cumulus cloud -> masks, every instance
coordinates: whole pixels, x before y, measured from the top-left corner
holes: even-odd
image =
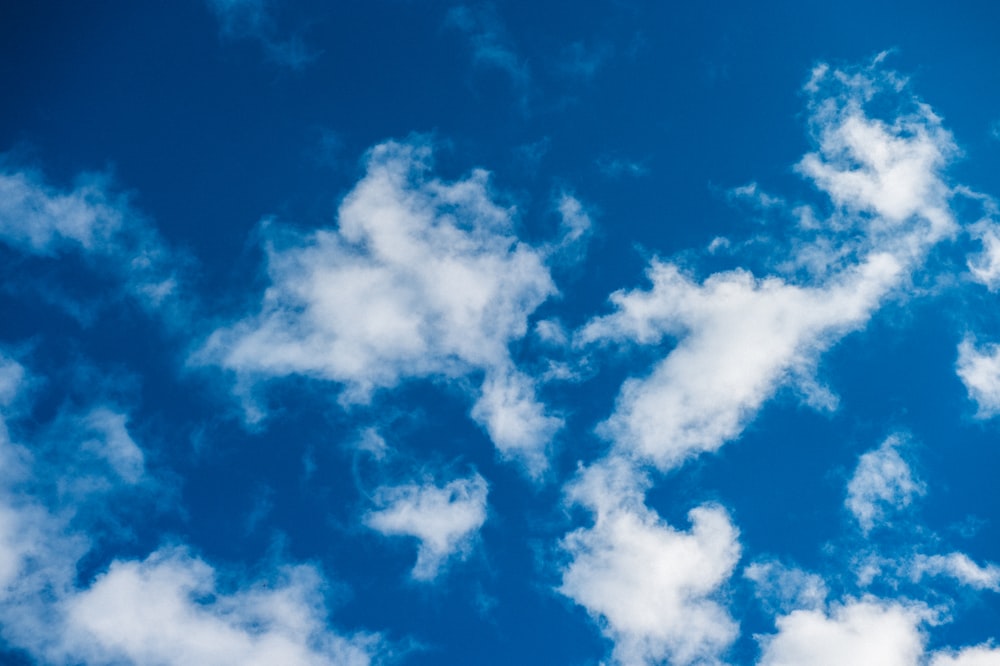
[[[977,417],[983,419],[991,418],[1000,412],[1000,345],[995,344],[977,345],[971,337],[967,337],[959,344],[956,371],[971,398],[977,405]]]
[[[855,666],[917,666],[924,652],[924,638],[920,628],[921,623],[931,618],[930,612],[924,605],[882,601],[871,597],[834,605],[828,610],[798,610],[777,619],[777,634],[765,638],[759,666],[841,666],[848,664]]]
[[[20,648],[41,662],[54,665],[131,663],[148,664],[296,664],[367,665],[386,650],[382,638],[372,634],[341,635],[329,627],[324,597],[325,583],[314,566],[280,565],[265,579],[245,581],[234,575],[226,575],[181,547],[163,547],[142,560],[117,559],[91,582],[78,582],[80,560],[92,550],[92,540],[73,525],[73,511],[47,505],[44,493],[33,494],[32,489],[53,481],[37,475],[29,448],[12,442],[7,422],[14,416],[7,406],[25,386],[25,370],[15,361],[0,354],[0,426],[0,458],[4,463],[4,477],[0,487],[0,634],[8,645]],[[76,439],[108,460],[114,477],[106,479],[107,484],[130,484],[142,468],[122,415],[100,407],[76,422],[83,430]],[[75,495],[75,509],[89,501],[87,496]],[[63,477],[72,473],[71,465],[60,472]]]
[[[924,485],[916,479],[910,467],[898,451],[904,441],[897,434],[889,437],[876,449],[860,456],[858,464],[852,477],[848,483],[845,504],[865,534],[884,521],[888,510],[897,510],[908,506],[915,496],[922,495],[925,491]]]
[[[807,280],[777,275],[759,277],[743,269],[719,272],[700,280],[675,263],[654,259],[647,272],[652,288],[612,293],[613,313],[593,319],[577,333],[577,344],[610,343],[661,345],[668,337],[677,341],[647,376],[629,378],[622,386],[614,412],[598,429],[620,449],[667,470],[702,452],[713,451],[737,436],[762,405],[783,385],[800,384],[824,408],[835,403],[813,378],[819,355],[851,331],[861,329],[884,300],[902,285],[932,246],[957,228],[947,202],[951,192],[940,172],[956,149],[950,136],[927,105],[911,100],[912,110],[888,121],[869,115],[868,104],[878,94],[898,98],[902,89],[894,77],[870,69],[855,73],[819,68],[808,87],[813,97],[810,123],[817,149],[800,160],[798,171],[828,197],[833,211],[796,246],[788,264],[792,271],[806,264],[814,266]]]
[[[562,548],[571,558],[562,571],[562,583],[557,590],[585,608],[596,621],[604,634],[614,642],[612,658],[620,664],[650,664],[666,662],[679,665],[719,663],[720,655],[736,637],[739,627],[716,597],[724,583],[728,580],[740,556],[739,536],[724,508],[712,505],[699,506],[687,514],[692,527],[686,533],[670,526],[642,503],[646,480],[622,459],[608,459],[587,468],[567,491],[569,501],[585,506],[594,513],[594,526],[573,530],[562,540]]]
[[[545,446],[562,421],[546,414],[536,395],[535,381],[514,366],[508,344],[526,335],[530,313],[557,291],[545,262],[564,242],[536,248],[519,240],[514,232],[514,210],[494,202],[485,171],[477,170],[459,181],[445,182],[430,175],[431,146],[415,139],[407,143],[387,142],[370,150],[366,174],[341,203],[336,229],[325,229],[303,236],[266,228],[270,280],[259,313],[213,333],[199,357],[232,370],[245,382],[297,373],[341,383],[343,404],[368,403],[377,389],[393,387],[410,378],[483,377],[471,415],[484,427],[502,455],[523,461],[533,474],[545,468]],[[582,234],[579,210],[567,198],[565,237]]]
[[[127,290],[142,303],[150,307],[162,306],[178,289],[177,267],[181,257],[169,250],[156,233],[130,205],[127,196],[113,193],[109,177],[101,174],[81,174],[71,189],[61,189],[50,185],[40,173],[0,162],[0,242],[24,254],[51,257],[73,252],[91,260],[100,260],[102,269],[118,273],[124,279]]]
[[[416,563],[412,571],[414,580],[427,581],[435,579],[449,559],[467,556],[475,537],[487,518],[487,482],[477,474],[471,477],[454,480],[443,486],[413,483],[399,486],[384,486],[376,490],[373,499],[378,508],[366,514],[365,523],[371,528],[386,536],[403,536],[414,537],[420,541]]]
[[[989,644],[966,648],[960,651],[944,652],[934,655],[930,662],[930,666],[1000,666],[1000,650]]]
[[[61,654],[60,663],[85,657],[89,663],[120,662],[155,664],[262,664],[320,664],[359,666],[371,664],[371,654],[380,641],[376,636],[361,634],[346,638],[328,631],[322,594],[323,582],[314,568],[302,565],[280,569],[274,582],[257,583],[228,592],[220,589],[214,568],[184,550],[168,548],[155,552],[143,561],[116,561],[87,588],[61,601],[66,627],[58,643],[47,650],[50,655]]]

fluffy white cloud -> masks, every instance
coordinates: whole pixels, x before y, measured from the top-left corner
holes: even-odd
[[[973,226],[972,232],[980,241],[982,245],[982,251],[968,259],[968,267],[973,280],[984,285],[992,292],[996,292],[1000,287],[1000,230],[995,223],[987,222],[982,222]]]
[[[879,447],[860,456],[858,464],[852,477],[848,483],[845,504],[865,533],[884,521],[888,509],[900,509],[909,505],[915,496],[922,495],[925,491],[923,484],[916,479],[907,463],[898,451],[904,442],[899,436],[894,435],[887,438]]]
[[[898,280],[903,267],[891,254],[878,253],[841,275],[837,281],[818,288],[796,286],[776,277],[760,279],[743,270],[715,274],[699,284],[673,264],[654,262],[648,273],[654,287],[648,291],[618,292],[611,297],[618,312],[592,321],[579,333],[581,342],[630,340],[653,345],[670,333],[682,338],[648,377],[628,379],[622,387],[613,416],[599,430],[619,446],[667,470],[699,452],[715,450],[725,442],[739,435],[746,422],[789,376],[809,373],[818,353],[848,331],[864,325],[877,303]]]
[[[965,554],[960,552],[954,552],[946,555],[915,555],[908,564],[909,574],[914,581],[918,581],[926,575],[937,576],[948,576],[967,586],[981,590],[985,589],[1000,592],[1000,567],[992,563],[982,566],[976,563]]]
[[[936,654],[930,661],[930,666],[1000,666],[1000,650],[988,644],[968,648],[955,652],[944,652]]]
[[[359,666],[371,663],[371,651],[379,642],[376,636],[361,635],[345,638],[328,631],[322,594],[322,581],[314,568],[303,566],[283,568],[274,583],[259,583],[228,592],[219,589],[214,568],[180,549],[164,549],[141,561],[117,561],[89,587],[61,601],[66,626],[58,644],[48,649],[51,654],[64,653],[63,661],[75,661],[84,656],[91,663],[128,663],[173,665],[200,664],[210,665],[273,664]]]
[[[594,525],[568,533],[561,544],[571,559],[563,570],[559,591],[585,608],[598,623],[603,633],[614,642],[613,659],[620,664],[652,664],[666,661],[677,665],[718,663],[721,654],[737,636],[738,626],[715,596],[730,576],[741,554],[737,532],[723,508],[706,504],[689,512],[691,527],[687,532],[674,529],[642,503],[646,480],[621,459],[609,459],[589,467],[567,491],[570,501],[584,505],[594,512]]]
[[[931,246],[956,229],[948,201],[951,191],[939,174],[956,147],[929,107],[914,101],[914,111],[887,122],[868,115],[866,104],[877,94],[900,95],[896,79],[869,69],[855,74],[820,67],[807,88],[813,95],[811,122],[818,150],[803,157],[797,169],[831,200],[833,212],[821,223],[813,210],[801,212],[803,240],[796,240],[786,268],[794,273],[805,267],[811,275],[805,282],[782,276],[756,277],[744,269],[716,273],[700,281],[672,263],[655,260],[648,269],[651,289],[615,292],[611,297],[615,312],[592,320],[578,332],[577,342],[660,344],[669,336],[677,341],[671,352],[645,376],[624,382],[614,412],[599,431],[623,449],[666,470],[703,451],[712,451],[740,434],[745,424],[781,385],[801,383],[815,403],[830,407],[833,398],[811,379],[819,354],[851,331],[861,328],[888,295],[902,286]]]
[[[309,566],[277,566],[265,580],[247,581],[224,575],[183,548],[163,548],[143,560],[118,560],[89,584],[78,584],[78,562],[91,549],[90,539],[73,528],[73,512],[51,507],[29,490],[50,480],[34,477],[30,450],[11,441],[6,422],[12,417],[7,406],[25,386],[24,371],[17,362],[0,355],[0,459],[4,462],[0,494],[0,634],[7,645],[23,649],[42,664],[65,665],[151,664],[164,665],[208,664],[212,665],[267,664],[359,666],[369,664],[386,649],[380,636],[368,634],[343,635],[330,628],[323,595],[326,585],[316,569]],[[135,475],[142,473],[141,456],[126,430],[124,416],[101,407],[74,421],[82,430],[77,440],[107,459],[115,476],[100,484],[84,484],[99,490],[110,484],[130,483]],[[85,503],[89,498],[74,494],[74,504]],[[70,464],[59,473],[68,476],[74,468]]]
[[[297,374],[333,380],[343,385],[342,403],[367,403],[376,389],[392,387],[409,378],[449,378],[484,375],[473,415],[485,428],[503,456],[523,460],[534,474],[545,467],[544,448],[562,421],[545,413],[537,398],[534,380],[515,368],[507,346],[527,333],[529,315],[556,290],[545,262],[561,246],[531,247],[514,235],[513,211],[493,201],[486,172],[478,169],[464,179],[447,183],[430,176],[431,146],[416,140],[406,143],[387,142],[370,150],[366,174],[341,203],[337,229],[323,229],[303,237],[267,229],[270,282],[259,313],[213,333],[199,358],[234,370],[246,383],[261,378]],[[568,200],[563,201],[566,237],[581,236],[582,213]]]
[[[365,524],[386,536],[407,536],[417,538],[420,542],[416,564],[412,571],[413,578],[422,581],[434,580],[449,558],[466,556],[474,539],[487,517],[487,482],[477,474],[471,477],[454,480],[440,487],[431,483],[381,487],[375,493],[373,499],[378,508],[365,515]]]
[[[956,371],[967,390],[970,398],[977,403],[977,418],[991,418],[1000,412],[1000,345],[992,344],[977,346],[971,338],[967,337],[959,344]]]
[[[920,629],[920,624],[931,617],[925,606],[881,601],[870,597],[835,605],[827,612],[820,610],[798,610],[776,619],[778,634],[765,638],[759,666],[845,666],[917,666],[924,652],[924,638]]]

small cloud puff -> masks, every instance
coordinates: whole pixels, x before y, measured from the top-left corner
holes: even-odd
[[[1000,345],[992,344],[977,346],[972,336],[968,336],[959,344],[956,371],[966,389],[969,396],[977,405],[976,418],[987,419],[1000,413]]]
[[[848,483],[845,504],[863,531],[867,533],[885,522],[888,510],[899,510],[909,505],[914,497],[922,495],[926,492],[924,485],[914,475],[908,464],[898,452],[904,441],[900,435],[891,435],[878,448],[862,455],[852,477]]]
[[[908,604],[901,602],[885,602],[872,597],[834,605],[828,610],[798,610],[777,619],[777,634],[763,638],[763,648],[759,666],[842,666],[916,666],[924,650],[924,640],[919,625],[931,617],[930,611],[921,604]]]
[[[691,531],[676,531],[642,503],[646,479],[624,460],[613,458],[597,463],[584,471],[566,492],[570,501],[589,507],[595,514],[593,526],[572,531],[562,540],[562,548],[571,558],[562,570],[562,583],[557,590],[585,608],[614,643],[613,659],[621,664],[713,664],[738,635],[737,626],[722,604],[714,598],[731,574],[740,554],[737,532],[724,509],[706,504],[690,511]]]
[[[399,486],[384,486],[377,489],[373,498],[376,508],[365,515],[364,521],[367,526],[385,536],[405,536],[417,538],[420,542],[416,563],[410,575],[417,581],[430,581],[436,578],[449,559],[466,557],[476,535],[486,520],[488,487],[484,478],[477,474],[471,477],[456,479],[443,486],[413,483]]]

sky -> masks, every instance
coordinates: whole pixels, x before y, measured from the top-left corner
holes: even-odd
[[[0,2],[0,508],[0,663],[15,665],[473,664],[851,666],[1000,666],[1000,71],[999,10],[991,2],[667,3],[615,0],[575,3],[256,0],[66,3]]]

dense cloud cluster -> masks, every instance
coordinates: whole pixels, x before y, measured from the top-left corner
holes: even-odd
[[[555,268],[579,257],[592,223],[586,204],[563,191],[553,198],[560,232],[548,241],[526,241],[517,209],[495,190],[485,169],[449,181],[435,174],[433,141],[419,137],[376,144],[329,226],[302,232],[272,220],[261,222],[267,284],[248,312],[227,313],[206,325],[180,271],[184,261],[104,176],[84,176],[63,192],[37,172],[5,165],[0,172],[0,241],[9,252],[48,262],[71,256],[115,279],[123,292],[194,340],[183,368],[231,389],[247,423],[266,427],[269,392],[304,377],[309,390],[333,396],[340,414],[352,415],[410,385],[461,393],[470,419],[484,432],[502,460],[529,477],[522,494],[562,499],[555,518],[525,520],[548,541],[532,536],[543,594],[589,618],[606,641],[612,664],[702,666],[727,663],[744,627],[737,586],[749,588],[774,630],[755,639],[759,666],[987,666],[1000,664],[1000,651],[992,643],[944,649],[930,639],[935,627],[949,621],[955,591],[1000,592],[1000,566],[964,552],[928,530],[897,530],[920,499],[935,493],[913,466],[909,437],[896,428],[837,479],[848,536],[826,547],[845,572],[807,571],[742,543],[739,512],[714,493],[685,497],[685,512],[670,515],[651,492],[693,471],[696,459],[736,440],[778,391],[793,387],[809,407],[834,412],[838,398],[820,378],[821,358],[892,302],[904,302],[935,249],[964,232],[951,200],[980,196],[950,184],[943,172],[959,150],[937,114],[910,94],[905,81],[881,68],[880,59],[865,68],[815,67],[805,89],[813,148],[794,167],[820,203],[793,205],[747,184],[733,192],[791,220],[763,270],[740,266],[703,274],[689,256],[649,259],[646,286],[614,290],[605,313],[588,313],[572,331],[542,310],[560,297]],[[88,560],[107,535],[86,522],[118,498],[141,503],[169,493],[136,430],[130,407],[91,388],[83,405],[65,398],[34,412],[29,351],[0,350],[0,627],[3,640],[46,664],[371,664],[392,656],[395,647],[382,632],[335,630],[329,618],[331,574],[319,563],[277,555],[260,576],[210,561],[182,538],[170,537],[143,553]],[[361,532],[379,544],[417,545],[410,577],[424,593],[470,563],[495,517],[495,481],[474,468],[459,477],[434,463],[409,466],[404,480],[382,475],[371,494],[363,491],[356,459],[352,478],[367,501],[354,508],[347,539]],[[584,383],[588,377],[574,368],[599,365],[612,346],[624,357],[641,346],[649,367],[631,368],[601,413],[581,415],[544,390],[553,377]],[[963,333],[954,369],[983,421],[1000,413],[1000,347]],[[285,63],[301,67],[307,56],[276,36],[264,3],[213,1],[211,6],[229,36],[253,37]],[[451,13],[452,26],[476,44],[476,58],[520,81],[528,71],[507,52],[489,16],[465,9]],[[987,218],[965,229],[982,247],[961,268],[974,288],[995,291],[1000,283],[1000,232]],[[560,477],[553,450],[572,413],[587,420],[598,447],[570,449],[576,471]],[[354,423],[363,440],[356,450],[381,460],[391,449],[370,423]],[[523,362],[538,341],[553,358]],[[894,542],[880,551],[871,538],[891,532]]]

